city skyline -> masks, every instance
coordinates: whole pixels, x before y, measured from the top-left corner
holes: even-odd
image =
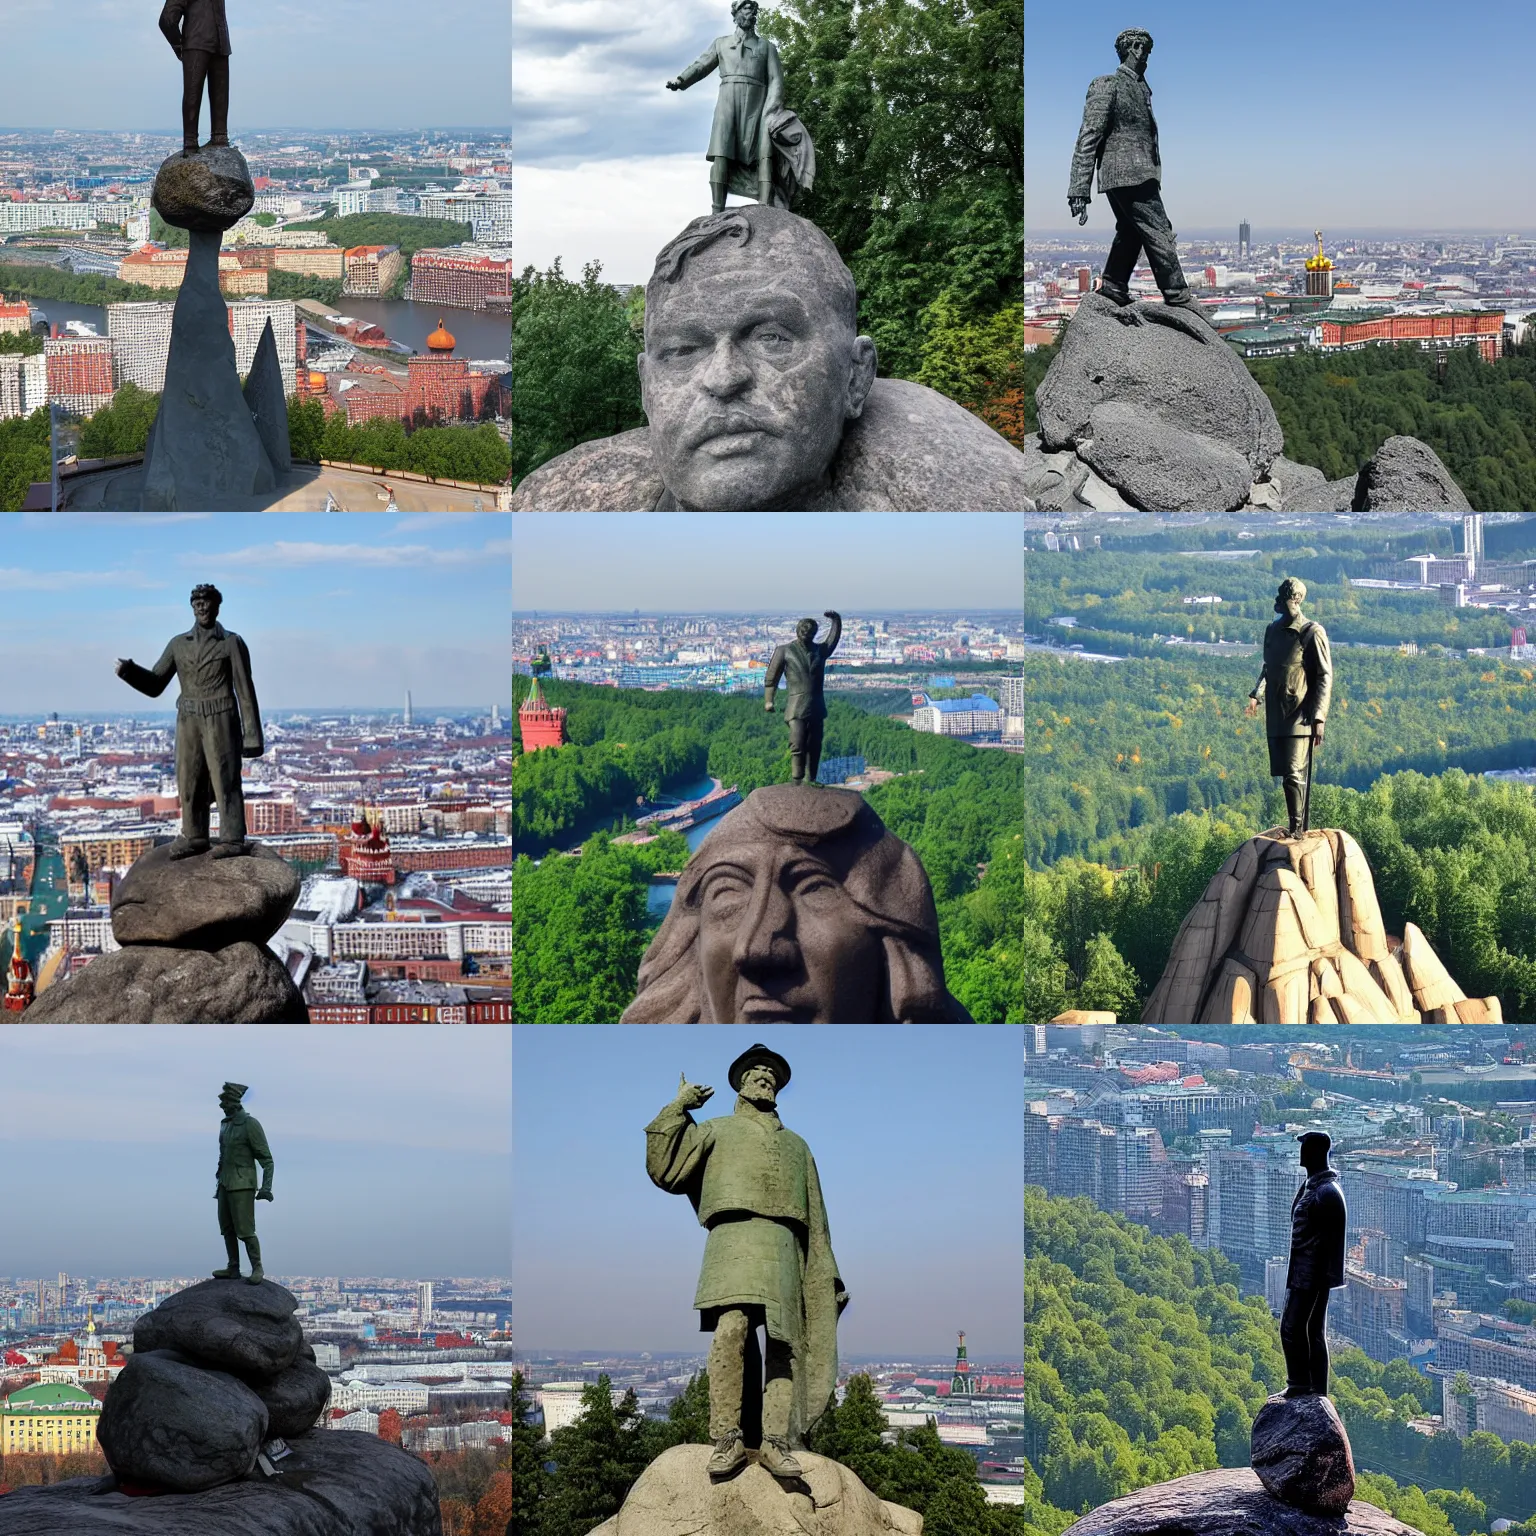
[[[975,1359],[1018,1359],[1022,1344],[1021,1030],[1005,1027],[920,1026],[877,1031],[857,1026],[787,1026],[766,1042],[786,1056],[794,1075],[779,1100],[784,1124],[807,1141],[816,1160],[840,1272],[852,1298],[839,1326],[839,1352],[881,1358],[953,1354],[955,1332],[964,1327]],[[724,1078],[730,1061],[760,1036],[760,1026],[524,1027],[516,1032],[513,1064],[514,1154],[513,1284],[523,1350],[703,1350],[692,1301],[705,1238],[687,1204],[655,1189],[646,1178],[642,1129],[676,1090],[678,1071],[717,1090],[699,1118],[731,1113],[734,1097]],[[964,1134],[945,1135],[946,1107],[958,1091],[967,1105]]]

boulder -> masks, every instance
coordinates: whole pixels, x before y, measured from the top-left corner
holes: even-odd
[[[1359,472],[1352,508],[1358,511],[1388,512],[1471,511],[1470,503],[1432,448],[1411,436],[1397,435],[1388,438]]]
[[[1283,507],[1286,512],[1316,513],[1335,512],[1348,512],[1353,510],[1357,477],[1349,477],[1333,481],[1307,484],[1294,493],[1288,492],[1283,497]]]
[[[189,231],[220,234],[246,215],[254,205],[255,190],[249,167],[239,149],[230,146],[205,148],[191,156],[179,152],[162,161],[152,191],[152,205],[166,223]]]
[[[1276,457],[1269,467],[1268,478],[1280,486],[1285,503],[1289,505],[1290,498],[1310,487],[1319,487],[1328,483],[1326,475],[1315,467],[1298,463],[1281,454]]]
[[[1196,1473],[1151,1486],[1099,1506],[1069,1526],[1063,1536],[1421,1536],[1420,1532],[1373,1506],[1355,1499],[1341,1516],[1324,1516],[1304,1511],[1271,1496],[1253,1470],[1245,1468]]]
[[[172,1350],[205,1366],[228,1371],[253,1381],[271,1382],[289,1370],[298,1357],[303,1335],[295,1314],[298,1300],[287,1289],[268,1280],[254,1286],[243,1280],[211,1279],[177,1292],[135,1321],[133,1332],[134,1352]]]
[[[800,1484],[781,1484],[753,1459],[740,1474],[722,1483],[712,1483],[705,1469],[713,1448],[705,1445],[680,1445],[665,1452],[646,1468],[629,1492],[619,1513],[595,1529],[591,1536],[765,1536],[921,1536],[922,1516],[878,1499],[846,1466],[801,1450],[795,1453],[805,1472]]]
[[[111,911],[112,933],[120,945],[169,945],[190,949],[218,950],[242,940],[263,946],[290,914],[301,888],[298,873],[276,853],[256,842],[246,856],[216,860],[210,851],[179,860],[170,859],[170,843],[155,847],[137,859],[112,894]]]
[[[1347,1512],[1355,1491],[1355,1471],[1350,1443],[1344,1426],[1332,1402],[1324,1394],[1289,1399],[1278,1395],[1269,1397],[1253,1422],[1251,1433],[1251,1463],[1262,1484],[1276,1498],[1308,1513],[1339,1517]]]
[[[135,1350],[106,1395],[98,1427],[98,1442],[111,1469],[121,1481],[179,1493],[201,1491],[243,1477],[253,1466],[268,1429],[267,1408],[247,1385],[225,1372],[206,1368],[171,1350]]]
[[[268,1435],[288,1439],[312,1429],[325,1409],[331,1394],[331,1380],[311,1359],[297,1358],[285,1369],[271,1380],[249,1382],[267,1409],[269,1418]]]
[[[137,1498],[115,1490],[113,1479],[83,1478],[40,1487],[19,1488],[3,1498],[5,1536],[386,1536],[441,1536],[440,1506],[432,1473],[425,1463],[368,1433],[319,1430],[290,1442],[291,1454],[277,1463],[278,1475],[268,1479],[259,1474],[200,1493]]]
[[[1253,477],[1247,458],[1220,439],[1165,422],[1139,405],[1113,401],[1095,405],[1090,415],[1088,437],[1078,445],[1078,454],[1107,482],[1139,508],[1158,512],[1221,511],[1237,509],[1248,499]]]
[[[243,941],[212,951],[153,945],[137,945],[100,957],[75,974],[43,991],[25,1012],[27,1023],[308,1023],[308,1006],[281,962],[265,947]]]
[[[1466,997],[1465,992],[1457,985],[1421,930],[1414,923],[1405,924],[1400,956],[1400,962],[1417,1007],[1424,1013],[1448,1008]],[[1448,1018],[1442,1022],[1455,1022]]]

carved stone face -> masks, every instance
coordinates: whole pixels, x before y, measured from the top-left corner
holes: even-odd
[[[196,622],[200,627],[207,628],[216,622],[219,611],[219,604],[206,596],[201,595],[191,600],[191,605]]]
[[[803,847],[781,843],[736,843],[706,871],[700,890],[699,955],[710,1019],[720,1022],[840,1022],[876,1019],[883,968],[881,942],[832,869]]]
[[[705,251],[689,259],[679,280],[648,319],[646,350],[639,359],[643,402],[663,479],[680,506],[695,510],[767,510],[795,506],[799,493],[813,489],[824,479],[840,444],[846,421],[860,414],[874,377],[874,343],[858,336],[818,290],[819,273],[796,259],[792,246],[771,253]]]
[[[744,31],[749,32],[753,30],[758,14],[758,7],[754,0],[742,0],[732,11],[733,21]]]

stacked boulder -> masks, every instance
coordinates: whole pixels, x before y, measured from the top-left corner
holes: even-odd
[[[1041,430],[1025,442],[1028,494],[1036,511],[1139,510],[1156,512],[1289,511],[1466,511],[1470,505],[1432,449],[1412,437],[1391,437],[1358,475],[1330,483],[1321,472],[1283,457],[1283,435],[1273,408],[1239,356],[1199,314],[1158,303],[1139,302],[1123,307],[1095,292],[1083,298],[1035,395]]]
[[[114,892],[111,905],[112,934],[121,948],[42,992],[25,1013],[28,1023],[288,1023],[309,1021],[303,998],[285,968],[265,945],[291,912],[300,890],[298,873],[274,852],[254,843],[246,856],[215,860],[210,851],[172,862],[166,843],[137,859]]]
[[[1469,998],[1450,976],[1418,927],[1408,923],[1399,942],[1386,933],[1368,862],[1355,839],[1340,829],[1316,830],[1292,839],[1276,829],[1245,842],[1223,865],[1180,927],[1162,976],[1145,1005],[1141,1021],[1153,1024],[1497,1023],[1503,1020],[1499,998]]]

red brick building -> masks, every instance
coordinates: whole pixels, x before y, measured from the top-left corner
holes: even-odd
[[[505,414],[501,374],[471,372],[466,360],[440,356],[413,356],[408,360],[406,380],[379,367],[365,365],[354,372],[367,374],[367,384],[355,379],[353,368],[332,376],[338,387],[338,399],[350,425],[381,417],[413,422],[420,411],[430,421],[473,422],[485,415]],[[344,382],[353,385],[343,390],[339,388]]]
[[[481,256],[469,256],[443,250],[421,250],[412,257],[412,293],[414,301],[470,310],[485,309],[488,297],[510,298],[514,262]]]
[[[432,846],[430,840],[423,839],[418,841],[401,841],[392,848],[391,856],[395,870],[401,874],[421,871],[482,868],[505,868],[511,864],[510,844],[504,841],[480,842],[445,842],[440,846]]]
[[[1339,315],[1318,317],[1321,350],[1354,350],[1369,345],[1415,342],[1424,350],[1475,344],[1484,361],[1494,361],[1501,355],[1504,311],[1489,311],[1425,314],[1367,314],[1359,320],[1348,320]]]
[[[351,824],[351,841],[340,849],[340,860],[344,873],[364,883],[391,885],[395,883],[395,869],[387,836],[377,827],[372,825],[364,818]]]
[[[111,403],[114,392],[113,343],[110,337],[52,337],[45,341],[49,402],[74,415],[87,416]]]
[[[530,752],[547,747],[558,747],[565,744],[564,730],[565,708],[550,706],[543,697],[538,678],[534,677],[530,691],[519,708],[519,723],[524,752]]]

